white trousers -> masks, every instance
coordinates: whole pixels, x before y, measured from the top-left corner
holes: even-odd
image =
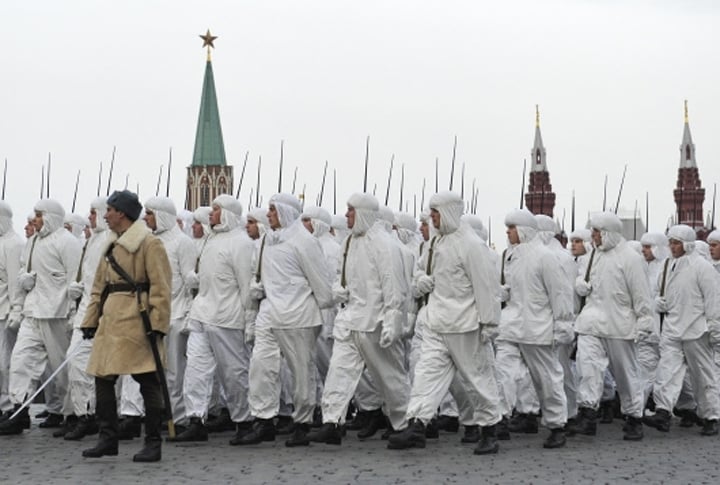
[[[43,319],[25,318],[18,331],[17,340],[11,355],[9,389],[10,399],[13,404],[22,404],[36,389],[46,368],[50,373],[54,372],[64,360],[70,341],[67,324],[67,319]],[[59,399],[47,404],[48,412],[59,414],[67,414],[62,408],[63,400],[68,388],[68,382],[67,369],[65,368],[54,378],[55,392]]]
[[[468,394],[473,401],[475,411],[472,424],[483,426],[495,425],[501,419],[498,389],[494,371],[494,354],[490,342],[480,342],[479,329],[470,332],[449,334],[439,334],[425,327],[423,334],[423,341],[420,356],[415,368],[415,379],[412,387],[410,401],[408,405],[407,418],[419,419],[426,424],[432,419],[443,397],[448,391],[456,375],[460,375],[462,382],[468,385]]]
[[[0,320],[0,411],[4,412],[12,410],[13,406],[10,400],[9,391],[10,365],[12,351],[16,341],[18,330],[7,328],[7,320]]]
[[[165,371],[174,424],[183,424],[186,419],[186,413],[183,392],[183,385],[186,368],[187,359],[186,355],[187,351],[188,334],[181,331],[185,328],[185,318],[180,318],[171,320],[168,333],[165,338],[166,358],[166,366]]]
[[[244,331],[239,329],[226,328],[205,324],[195,320],[190,320],[188,326],[190,330],[187,345],[187,360],[183,386],[183,394],[187,418],[207,418],[213,387],[213,380],[216,374],[224,391],[230,416],[233,422],[243,422],[251,420],[248,404],[248,369],[250,352],[244,341]]]
[[[501,377],[501,392],[504,397],[501,401],[503,405],[502,413],[509,418],[512,411],[510,403],[514,402],[513,396],[516,392],[517,375],[526,367],[531,377],[532,386],[535,390],[539,400],[542,413],[542,423],[549,428],[559,428],[564,426],[567,420],[567,403],[563,385],[563,370],[552,345],[533,345],[504,341],[497,342],[496,367],[502,369],[499,373]]]
[[[69,399],[65,406],[77,416],[90,415],[95,414],[96,395],[95,392],[95,380],[94,376],[89,375],[86,371],[92,348],[92,339],[83,339],[83,335],[81,330],[76,327],[73,331],[68,352],[77,351],[68,364],[68,373],[69,387],[67,395]]]
[[[685,374],[689,374],[697,406],[697,413],[700,418],[707,419],[720,419],[720,397],[718,393],[718,386],[712,346],[710,345],[707,332],[699,338],[694,340],[681,341],[662,338],[660,344],[660,359],[657,371],[656,381],[653,391],[656,407],[672,412],[681,391]]]
[[[328,372],[333,349],[334,341],[331,335],[329,337],[327,334],[326,324],[324,324],[321,332],[317,339],[316,354],[316,366],[317,370],[316,381],[316,394],[317,402],[321,402],[324,383]]]
[[[597,410],[603,394],[604,378],[605,372],[608,368],[614,377],[621,404],[621,410],[623,414],[638,418],[642,418],[643,408],[643,391],[636,354],[636,345],[634,341],[617,339],[603,338],[580,334],[577,340],[577,364],[580,376],[580,382],[578,388],[578,406]]]
[[[294,386],[294,377],[290,369],[286,359],[283,356],[281,359],[279,388],[280,396],[278,415],[281,416],[288,417],[292,416],[294,407],[292,391]]]
[[[570,359],[573,349],[573,344],[560,344],[555,346],[556,353],[563,372],[563,386],[567,404],[567,418],[574,418],[577,414],[577,383],[578,381],[575,369],[574,362]]]
[[[660,358],[659,344],[643,341],[637,343],[637,351],[638,363],[640,367],[641,376],[641,380],[643,387],[643,404],[647,402],[655,384],[658,365]]]
[[[294,380],[292,397],[294,406],[293,417],[294,423],[311,423],[316,402],[316,388],[315,345],[321,326],[294,329],[278,329],[263,327],[256,328],[255,343],[250,361],[249,388],[249,396],[248,400],[251,414],[259,419],[270,419],[278,414],[280,386],[279,387],[281,359],[284,355]]]
[[[383,411],[388,417],[394,429],[403,429],[406,425],[405,418],[410,388],[409,380],[405,367],[404,343],[398,340],[387,348],[382,348],[379,343],[381,331],[379,326],[374,332],[349,331],[342,338],[336,337],[322,399],[323,419],[326,423],[344,423],[348,404],[365,368],[369,374],[381,398]]]
[[[119,397],[119,414],[123,416],[144,416],[145,412],[144,403],[140,390],[140,386],[138,382],[133,379],[131,375],[122,375],[118,380],[118,385],[120,388]]]

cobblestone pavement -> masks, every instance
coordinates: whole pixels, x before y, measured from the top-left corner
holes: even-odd
[[[597,437],[572,437],[564,449],[546,450],[541,447],[546,431],[533,435],[513,435],[512,441],[502,441],[499,454],[492,456],[474,456],[473,445],[460,445],[461,434],[442,433],[439,440],[428,440],[427,448],[402,451],[388,450],[378,436],[361,443],[351,432],[341,446],[317,444],[301,448],[285,448],[283,436],[273,443],[244,447],[228,446],[232,432],[213,434],[207,443],[163,444],[163,461],[155,464],[135,464],[131,458],[142,446],[142,440],[122,441],[119,456],[85,460],[80,452],[95,443],[96,435],[75,443],[51,437],[53,430],[39,429],[35,419],[32,429],[18,436],[0,437],[0,483],[46,484],[65,483],[253,483],[390,483],[605,483],[720,483],[720,438],[699,436],[699,428],[683,429],[675,423],[669,434],[645,427],[645,440],[638,442],[622,441],[621,421],[599,426]],[[33,415],[40,409],[34,406]]]

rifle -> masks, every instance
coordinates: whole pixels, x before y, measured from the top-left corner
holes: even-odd
[[[322,207],[322,204],[324,192],[326,178],[328,165],[328,161],[326,160],[323,172],[323,174],[320,192],[318,198],[318,204],[317,202],[318,207]]]
[[[244,160],[240,178],[236,194],[236,199],[238,199],[240,194],[241,189],[245,173],[248,157],[249,155],[249,151],[246,151],[246,154]]]
[[[590,275],[593,262],[596,251],[594,247],[591,253],[586,271],[584,278],[585,282],[589,282]],[[580,299],[580,304],[578,314],[584,308],[586,301],[586,296],[582,296]]]
[[[168,169],[167,174],[166,195],[169,199],[170,185],[171,176],[172,154],[172,146],[171,148],[170,146],[169,151]],[[138,197],[139,195],[139,187],[138,189]]]
[[[662,277],[659,295],[660,297],[664,297],[665,295],[666,280],[669,262],[670,262],[670,258],[667,258],[665,261]],[[666,313],[660,313],[660,331],[661,333]]]
[[[363,192],[366,193],[367,191],[367,179],[368,175],[369,153],[369,134],[366,139],[365,163],[364,170]]]
[[[259,196],[260,198],[260,184],[261,168],[261,164],[262,158],[263,157],[259,156],[257,174],[256,197],[255,207],[260,207]]]
[[[106,191],[106,196],[110,196],[110,189],[114,167],[114,163],[116,150],[116,148],[114,145],[112,154],[110,167]]]
[[[281,140],[280,153],[279,169],[278,182],[278,193],[282,193],[282,175],[284,156],[284,140]]]
[[[401,175],[400,194],[399,211],[402,212],[403,208],[402,206],[403,202],[404,179],[404,164],[402,164],[401,167]]]
[[[523,209],[524,205],[524,188],[526,173],[526,159],[524,159],[523,164],[523,173],[521,183],[520,207],[520,209]]]
[[[615,208],[615,214],[617,214],[620,202],[620,200],[624,184],[627,168],[627,163],[624,168],[623,176],[622,177]]]
[[[392,176],[394,161],[394,153],[391,157],[389,171],[387,184],[386,189],[385,206],[387,206],[389,202],[389,198],[390,188]]]
[[[49,151],[48,155],[47,174],[47,178],[46,183],[47,181],[46,196],[48,198],[50,198],[50,182],[51,162],[51,154]]]
[[[5,198],[5,192],[7,176],[7,157],[5,160],[3,175],[2,194],[2,200],[6,199]]]
[[[450,176],[449,189],[451,192],[453,188],[454,176],[455,166],[456,156],[457,140],[457,136],[455,136],[454,139],[453,151],[451,161],[451,169]]]
[[[71,214],[75,212],[76,202],[78,190],[79,180],[80,174],[80,170],[78,170],[75,187],[74,193],[71,210]],[[3,198],[4,196],[4,189],[3,191]]]
[[[159,173],[156,186],[156,191],[155,196],[157,197],[159,194],[159,189],[161,181],[163,170],[163,166],[161,163]]]

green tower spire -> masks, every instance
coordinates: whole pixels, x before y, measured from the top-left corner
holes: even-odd
[[[205,35],[200,35],[204,42],[203,47],[207,47],[207,59],[202,91],[201,102],[196,133],[192,166],[226,166],[226,159],[216,93],[210,52],[210,48],[214,47],[213,42],[217,37],[210,34],[209,29]]]

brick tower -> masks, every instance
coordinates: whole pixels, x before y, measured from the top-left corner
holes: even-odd
[[[542,214],[553,217],[556,196],[552,189],[550,178],[546,163],[546,151],[542,141],[540,126],[539,108],[536,104],[536,120],[534,144],[531,151],[531,159],[528,190],[525,194],[525,204],[528,210],[534,214]]]

